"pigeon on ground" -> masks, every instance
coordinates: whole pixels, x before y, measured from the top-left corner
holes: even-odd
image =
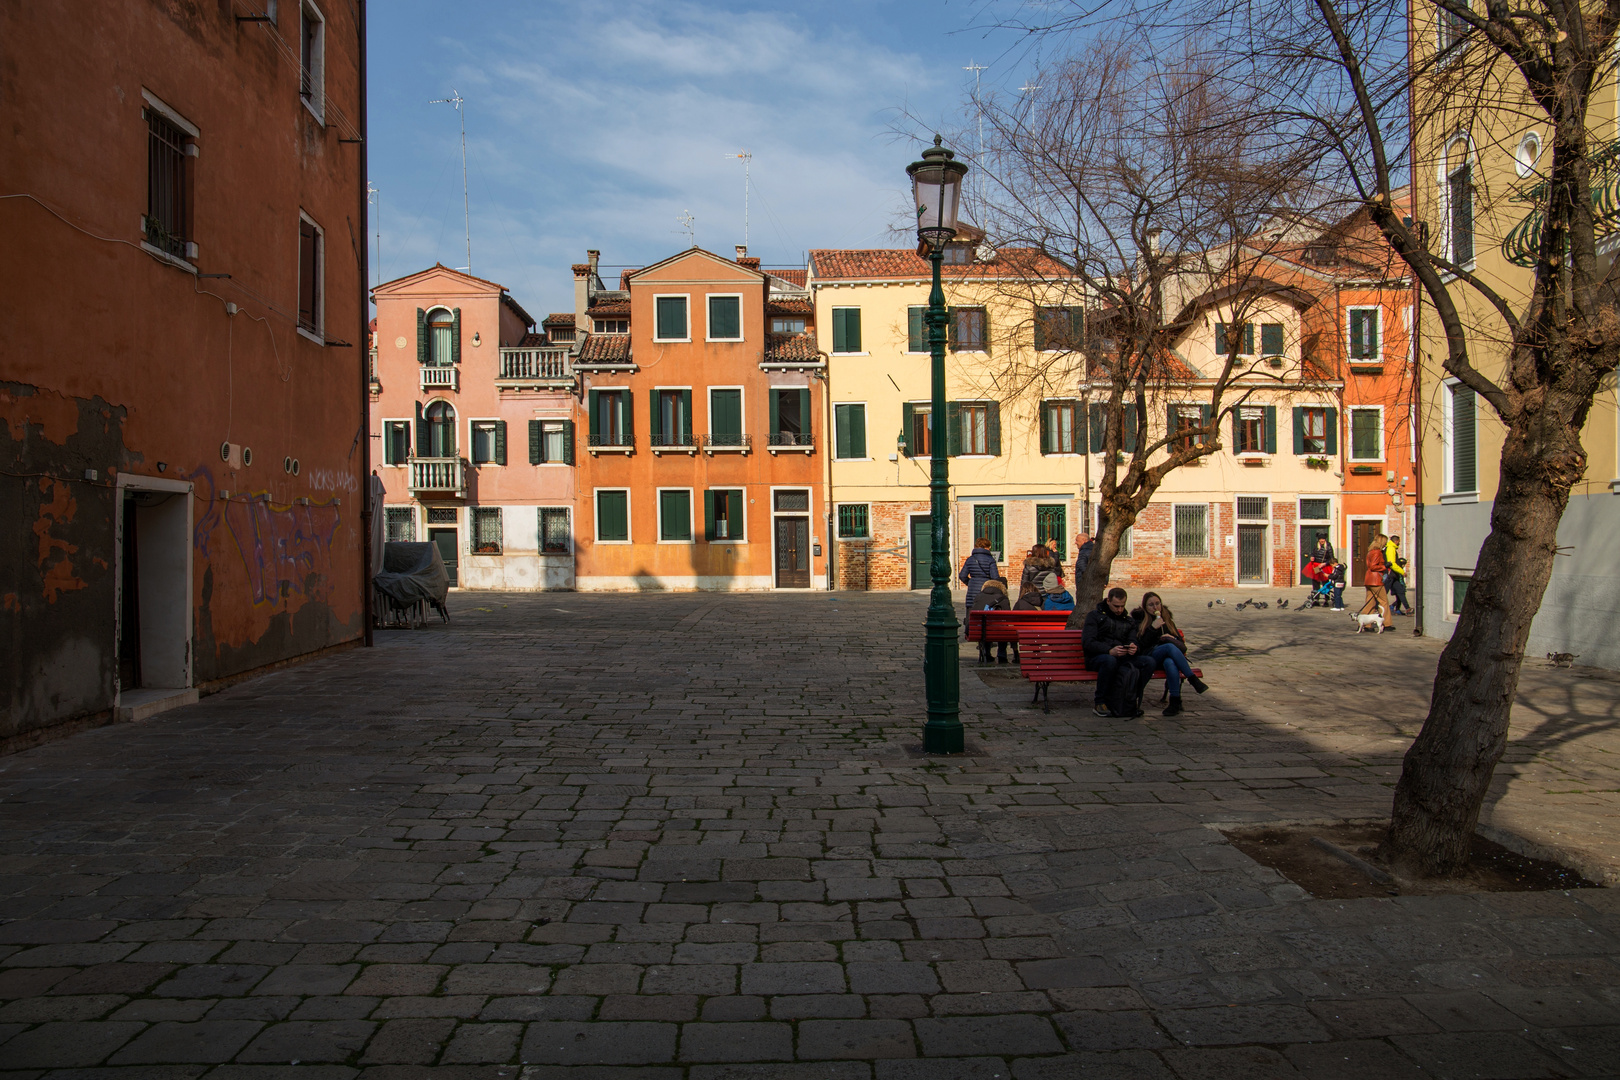
[[[1288,608],[1290,601],[1287,599],[1283,599],[1278,603],[1279,610],[1284,610]]]
[[[1215,601],[1210,601],[1207,606],[1211,610],[1215,605]]]
[[[1270,607],[1269,602],[1265,602],[1254,602],[1253,605],[1257,610],[1264,610]]]
[[[1224,598],[1217,598],[1214,602],[1218,605],[1224,605]]]
[[[1249,606],[1249,602],[1245,601],[1246,602],[1240,602],[1235,606],[1235,610],[1240,611],[1244,610],[1245,608]]]

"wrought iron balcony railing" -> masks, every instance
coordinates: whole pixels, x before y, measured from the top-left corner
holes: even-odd
[[[749,452],[752,444],[752,435],[740,433],[721,433],[700,436],[700,444],[705,453],[726,452]]]
[[[813,452],[814,444],[814,437],[812,433],[806,432],[799,433],[789,432],[773,432],[768,437],[768,450],[773,454],[783,451],[796,451]]]
[[[628,431],[619,433],[590,433],[587,437],[587,447],[590,453],[595,454],[602,452],[615,452],[630,453],[634,448],[634,435]]]
[[[690,433],[670,432],[653,432],[650,439],[650,447],[655,454],[673,451],[680,452],[695,453],[697,445],[697,437]]]
[[[1590,165],[1590,197],[1595,219],[1594,238],[1600,244],[1620,230],[1620,140],[1616,140],[1593,155]],[[1543,181],[1509,195],[1510,201],[1531,204],[1532,208],[1523,220],[1508,233],[1502,244],[1503,255],[1513,264],[1528,268],[1536,265],[1544,222],[1549,183]]]

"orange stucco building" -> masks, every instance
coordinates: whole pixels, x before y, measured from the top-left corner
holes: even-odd
[[[354,243],[355,223],[365,221],[364,3],[286,2],[249,21],[230,5],[177,5],[135,0],[119,5],[9,4],[0,7],[0,89],[9,140],[0,161],[0,216],[8,243],[0,278],[7,305],[0,346],[0,752],[111,718],[138,718],[256,670],[362,640],[365,630],[365,382],[364,245]]]
[[[825,450],[817,433],[825,430],[824,358],[816,352],[807,293],[800,278],[765,272],[741,248],[733,260],[694,247],[653,265],[623,274],[616,290],[603,287],[595,261],[575,266],[578,326],[588,336],[575,360],[580,395],[576,527],[576,584],[581,590],[813,588],[825,586]]]

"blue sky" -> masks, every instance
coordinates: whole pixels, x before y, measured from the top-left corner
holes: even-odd
[[[920,146],[893,134],[905,110],[947,130],[960,128],[972,79],[969,61],[992,65],[980,75],[989,85],[1018,86],[1017,39],[986,29],[990,0],[811,0],[792,6],[742,2],[471,2],[456,5],[392,0],[370,6],[370,171],[379,194],[368,238],[383,281],[432,265],[466,266],[458,125],[452,106],[428,103],[457,89],[466,100],[473,272],[505,284],[535,317],[573,306],[570,266],[595,246],[606,265],[644,265],[690,243],[677,215],[690,211],[699,245],[728,254],[743,238],[743,163],[730,155],[753,152],[749,246],[767,264],[800,265],[809,247],[893,246],[890,228],[903,217],[909,195],[903,170]]]

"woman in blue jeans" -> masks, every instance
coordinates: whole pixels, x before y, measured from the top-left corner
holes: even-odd
[[[1207,689],[1207,685],[1195,675],[1185,656],[1185,636],[1175,625],[1170,611],[1156,592],[1144,593],[1142,607],[1131,612],[1137,624],[1136,641],[1139,653],[1147,653],[1166,674],[1169,701],[1163,716],[1173,716],[1182,713],[1181,682],[1184,677],[1200,695]]]

